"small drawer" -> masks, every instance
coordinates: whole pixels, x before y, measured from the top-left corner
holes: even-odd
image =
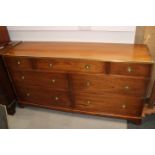
[[[22,102],[26,102],[32,104],[47,106],[56,107],[70,107],[70,101],[68,92],[62,91],[53,91],[49,89],[45,88],[38,87],[34,86],[25,86],[19,87],[20,86],[16,87],[16,92],[18,96],[18,100]]]
[[[36,66],[37,64],[37,69],[41,70],[45,70],[53,72],[78,72],[95,73],[105,73],[105,63],[96,61],[82,60],[78,60],[62,59],[39,59],[35,62],[37,63]]]
[[[21,86],[26,85],[39,86],[41,88],[45,87],[49,89],[56,90],[68,90],[68,83],[67,76],[66,74],[56,73],[43,72],[29,71],[16,71],[11,74],[14,81],[15,85]]]
[[[122,76],[117,76],[97,74],[94,75],[90,74],[72,74],[72,77],[71,75],[73,90],[76,92],[86,92],[98,93],[102,93],[106,92],[113,93],[130,95],[137,96],[143,96],[145,95],[148,82],[148,79],[140,78],[133,78]]]
[[[16,57],[5,57],[5,61],[7,65],[7,66],[11,71],[20,70],[28,70],[32,69],[33,66],[32,59],[28,58]]]
[[[77,110],[93,112],[97,114],[98,113],[103,114],[101,113],[116,114],[123,115],[140,116],[141,114],[143,105],[142,100],[142,99],[134,97],[130,97],[121,95],[109,94],[105,94],[99,95],[99,94],[81,93],[76,93],[75,96],[75,107],[73,107]]]
[[[111,63],[110,68],[110,74],[123,75],[134,76],[149,77],[151,72],[152,65],[150,64],[138,64],[130,63],[132,64],[128,63]]]

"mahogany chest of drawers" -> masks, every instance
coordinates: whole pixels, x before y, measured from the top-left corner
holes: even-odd
[[[150,79],[153,62],[152,58],[146,46],[144,45],[118,44],[88,43],[38,42],[24,42],[19,45],[11,49],[5,54],[3,55],[5,63],[10,74],[19,105],[29,105],[71,112],[76,112],[95,115],[116,117],[131,120],[136,123],[140,122],[144,102],[147,94],[148,86]]]

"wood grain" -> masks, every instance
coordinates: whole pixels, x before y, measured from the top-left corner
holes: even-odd
[[[29,86],[25,86],[21,87],[16,86],[17,93],[18,95],[18,101],[20,102],[24,102],[33,103],[38,105],[56,107],[70,107],[70,101],[68,92],[62,91],[57,91],[49,89],[45,87],[42,88],[40,87],[28,85]]]
[[[110,74],[123,75],[131,76],[150,77],[152,68],[153,65],[149,64],[143,64],[127,63],[111,63],[110,66]]]
[[[151,56],[147,47],[147,46],[143,45],[125,44],[121,44],[101,43],[81,43],[61,42],[24,42],[14,48],[9,50],[6,54],[6,55],[11,56],[19,56],[36,57],[57,58],[69,58],[74,59],[95,60],[102,61],[119,62],[126,62],[147,63],[152,63],[154,62]]]
[[[142,106],[143,108],[142,99],[134,97],[125,96],[121,95],[117,95],[105,93],[101,95],[97,94],[85,93],[75,93],[75,101],[76,101],[75,105],[75,109],[78,109],[84,111],[90,111],[98,113],[98,112],[102,112],[114,114],[118,114],[136,116],[141,116]]]
[[[141,79],[137,78],[132,78],[124,76],[117,76],[97,74],[93,75],[89,74],[72,74],[72,79],[73,91],[78,92],[92,92],[97,94],[97,93],[101,94],[105,92],[109,92],[113,93],[130,95],[135,96],[141,96],[139,97],[145,96],[147,84],[148,84],[148,79],[142,78]]]
[[[144,45],[118,44],[88,43],[42,42],[24,42],[15,47],[8,50],[7,54],[3,55],[6,64],[13,81],[13,85],[19,102],[22,105],[29,105],[59,110],[103,116],[108,116],[128,119],[140,124],[143,105],[143,101],[146,96],[146,93],[152,68],[153,60],[149,52],[148,48]]]
[[[38,89],[41,89],[45,87],[49,89],[58,90],[68,90],[68,83],[67,76],[66,74],[54,73],[39,72],[31,71],[15,71],[17,72],[12,72],[11,74],[13,78],[15,85],[17,85],[21,87],[22,89],[22,86],[28,86],[26,85],[35,86],[41,87]]]

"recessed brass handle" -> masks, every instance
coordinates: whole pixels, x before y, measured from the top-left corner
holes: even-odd
[[[124,88],[125,90],[129,90],[129,86],[125,86]]]
[[[26,96],[30,96],[30,93],[27,93]]]
[[[90,86],[90,82],[88,80],[86,83],[86,86]]]
[[[126,105],[124,103],[122,106],[123,109],[126,109]]]
[[[53,66],[53,64],[50,63],[49,66],[51,69]]]
[[[127,70],[129,73],[133,71],[133,69],[129,66],[127,69]]]
[[[56,101],[60,99],[56,96],[55,99]]]
[[[89,105],[91,103],[90,100],[87,100],[87,104]]]
[[[85,69],[88,69],[86,70],[90,69],[90,65],[85,65]]]
[[[52,79],[52,83],[55,83],[56,80],[54,79]]]
[[[23,80],[26,78],[23,76],[20,78]]]
[[[20,65],[22,63],[19,61],[17,61],[17,64]]]

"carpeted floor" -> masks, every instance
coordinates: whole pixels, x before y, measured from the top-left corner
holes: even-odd
[[[143,120],[141,125],[136,125],[130,122],[128,122],[128,129],[155,129],[155,115],[148,115],[150,116],[146,116]]]
[[[0,129],[7,129],[8,128],[8,124],[6,111],[5,106],[1,105],[0,106]]]
[[[87,115],[76,114],[50,110],[46,109],[35,108],[29,107],[27,107],[23,109],[17,107],[16,113],[13,117],[8,115],[8,120],[9,128],[14,129],[127,129],[125,128],[132,129],[155,129],[155,115],[150,115],[144,118],[141,125],[136,125],[131,122],[119,119],[110,118],[93,116]],[[5,114],[4,108],[1,108],[0,111],[1,115],[0,116],[0,122],[1,120],[0,128],[7,128],[7,120]]]
[[[35,108],[29,107],[27,107],[23,109],[21,108],[17,108],[16,113],[14,116],[8,116],[8,120],[9,128],[14,129],[126,129],[127,127],[127,121],[125,120],[111,118],[101,117],[86,115],[68,113],[64,112],[54,111],[46,109]]]

